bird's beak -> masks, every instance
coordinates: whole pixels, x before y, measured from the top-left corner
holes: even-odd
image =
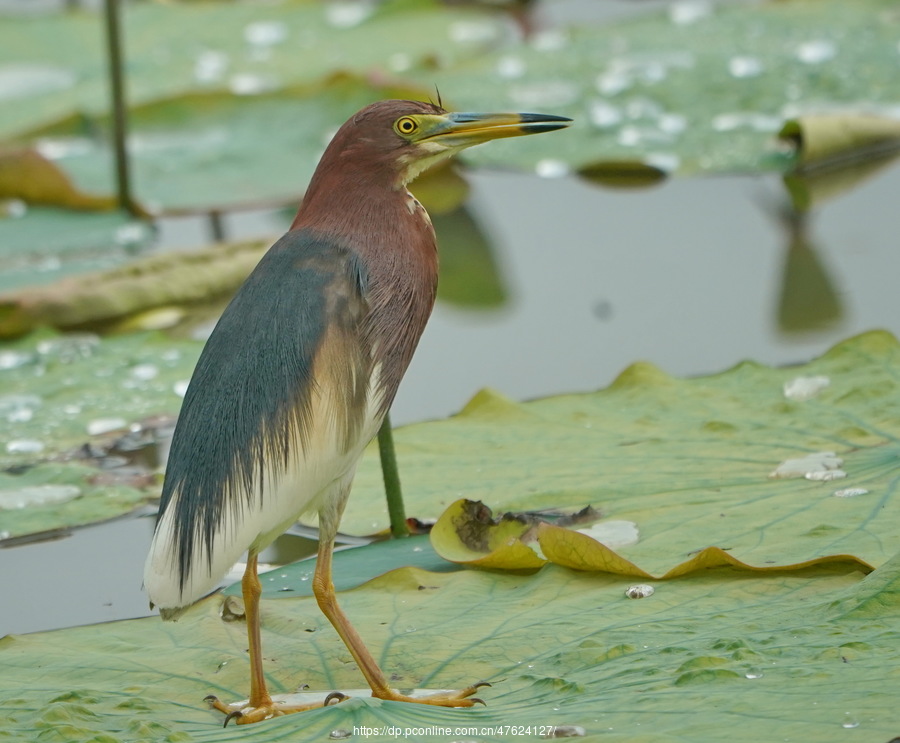
[[[424,131],[420,139],[435,141],[452,148],[461,148],[500,138],[520,136],[552,131],[566,127],[573,121],[569,118],[553,115],[526,113],[449,113],[434,117],[428,130]]]

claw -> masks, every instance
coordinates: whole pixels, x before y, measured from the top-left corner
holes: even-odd
[[[473,684],[471,688],[475,689],[483,687],[492,687],[492,684],[488,682],[484,681],[480,681]]]
[[[323,707],[327,707],[333,701],[337,700],[336,704],[351,698],[346,695],[340,692],[336,691],[330,693],[325,699],[323,703]]]
[[[486,707],[487,706],[485,702],[480,698],[475,697],[471,697],[470,700],[473,704],[475,703],[479,703]]]
[[[244,714],[240,710],[236,710],[236,711],[229,713],[225,718],[223,725],[223,727],[227,727],[228,723],[233,719],[239,719]]]
[[[215,703],[219,701],[215,695],[210,694],[204,697],[203,701],[208,703],[212,709]]]

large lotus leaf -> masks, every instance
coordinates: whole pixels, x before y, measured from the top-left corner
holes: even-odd
[[[129,149],[134,193],[141,204],[153,212],[184,213],[246,205],[277,205],[299,201],[324,149],[337,127],[352,114],[375,99],[395,97],[427,97],[427,92],[409,87],[378,85],[356,78],[343,76],[315,89],[295,88],[244,98],[224,92],[200,92],[134,106],[129,119]],[[23,135],[49,153],[56,147],[56,163],[65,169],[82,189],[109,194],[114,190],[114,171],[108,118],[77,115]]]
[[[199,354],[201,343],[145,333],[104,339],[88,334],[54,335],[43,333],[0,347],[0,418],[3,422],[0,449],[0,533],[6,538],[100,521],[127,513],[140,503],[158,495],[157,472],[161,467],[158,429],[170,429],[180,406],[182,392]]]
[[[488,707],[456,710],[378,701],[361,695],[341,704],[243,727],[221,728],[222,715],[206,710],[201,698],[211,693],[229,701],[246,698],[248,675],[244,624],[219,619],[220,596],[199,603],[175,624],[152,618],[8,638],[0,642],[0,740],[35,741],[313,741],[342,738],[500,741],[512,738],[509,726],[532,726],[530,740],[566,732],[612,743],[691,743],[774,740],[838,740],[849,734],[884,742],[896,733],[893,690],[900,679],[900,635],[892,620],[900,604],[900,561],[895,558],[862,580],[859,573],[823,568],[761,576],[716,569],[662,584],[652,596],[635,601],[624,596],[631,582],[618,576],[594,575],[549,566],[528,577],[481,571],[431,573],[412,568],[397,569],[339,597],[342,604],[397,687],[453,688],[483,678],[495,685],[480,691]],[[262,602],[262,635],[268,684],[274,693],[291,692],[303,684],[320,693],[364,687],[359,671],[311,597]]]
[[[197,92],[222,91],[247,96],[318,82],[337,72],[380,73],[381,78],[424,62],[449,64],[500,38],[503,26],[499,19],[469,10],[440,8],[435,2],[396,0],[381,4],[296,2],[276,4],[214,3],[177,4],[153,2],[123,5],[122,24],[128,101],[135,104]],[[101,13],[72,12],[47,15],[0,17],[0,68],[3,97],[15,102],[0,109],[0,135],[8,136],[80,112],[97,113],[109,109],[103,21]]]
[[[39,284],[77,273],[102,270],[126,262],[151,236],[150,228],[120,212],[96,213],[81,213],[63,209],[32,207],[23,216],[0,219],[0,291],[4,292],[27,285]]]
[[[519,151],[510,141],[472,150],[466,157],[475,164],[494,165],[516,162],[548,175],[582,169],[602,182],[607,169],[614,173],[621,169],[621,161],[646,163],[681,173],[782,171],[793,162],[793,152],[776,136],[785,121],[801,113],[841,109],[863,114],[895,112],[898,98],[895,80],[897,35],[900,23],[891,0],[862,0],[850,4],[836,0],[795,0],[791,2],[747,3],[676,3],[662,12],[644,15],[605,26],[584,25],[564,31],[539,32],[529,43],[501,49],[434,73],[412,73],[412,78],[437,82],[445,95],[470,107],[549,111],[573,117],[578,122],[571,131],[557,137],[539,137]]]
[[[875,331],[848,340],[805,366],[772,369],[749,361],[716,376],[678,380],[643,362],[626,369],[608,389],[588,394],[561,396],[519,404],[485,390],[459,415],[444,421],[418,424],[399,429],[394,435],[408,513],[433,518],[460,498],[482,501],[497,512],[594,505],[606,518],[634,522],[639,532],[638,542],[617,552],[651,575],[663,575],[707,547],[719,547],[738,560],[754,566],[789,565],[828,556],[849,555],[872,567],[882,564],[900,541],[900,503],[896,497],[900,478],[900,346],[890,334]],[[376,451],[369,450],[362,464],[342,529],[359,533],[387,526],[378,496],[382,489]],[[797,378],[826,377],[831,383],[808,400],[786,397],[783,386]],[[793,478],[769,477],[784,461],[807,457]],[[834,451],[836,457],[815,456]]]

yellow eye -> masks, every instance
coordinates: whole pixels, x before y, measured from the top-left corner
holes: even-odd
[[[400,134],[406,136],[413,134],[418,130],[419,126],[417,121],[410,117],[402,117],[395,122],[395,130]]]

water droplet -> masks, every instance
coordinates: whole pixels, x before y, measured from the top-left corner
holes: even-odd
[[[606,96],[613,96],[626,90],[634,84],[633,78],[628,74],[620,70],[611,70],[598,75],[595,81],[595,86],[598,92]]]
[[[345,729],[333,729],[329,734],[329,739],[339,740],[344,739],[349,739],[352,735],[352,731]]]
[[[32,439],[19,439],[9,441],[6,445],[6,452],[11,453],[31,454],[41,452],[44,448],[44,443],[38,440]]]
[[[39,397],[34,395],[11,394],[0,396],[0,415],[4,415],[9,422],[26,422],[32,419],[35,410],[41,406],[43,400]]]
[[[634,97],[627,102],[624,108],[625,113],[628,118],[633,120],[644,119],[657,119],[664,114],[664,110],[662,106],[651,99],[644,97]]]
[[[180,380],[174,383],[173,388],[174,393],[179,397],[183,398],[187,391],[189,384],[189,380]]]
[[[223,52],[212,50],[204,50],[196,57],[194,65],[194,77],[197,82],[201,84],[211,84],[216,83],[222,80],[229,65],[229,57]]]
[[[799,401],[804,401],[816,396],[830,385],[830,378],[826,376],[800,376],[784,383],[783,388],[784,397],[790,400]]]
[[[548,80],[539,82],[516,84],[511,86],[508,95],[515,104],[528,108],[534,108],[545,107],[550,108],[572,104],[578,100],[578,88],[575,83],[563,80]]]
[[[415,546],[412,551],[416,553],[422,552],[423,550],[424,549],[420,546]]]
[[[42,357],[55,358],[64,363],[68,363],[80,359],[84,359],[91,356],[100,343],[100,338],[96,335],[88,333],[74,333],[41,341],[37,345],[37,351]]]
[[[327,23],[336,28],[349,28],[357,26],[366,21],[375,12],[375,4],[368,2],[330,2],[325,4],[325,18]]]
[[[568,175],[569,171],[568,165],[563,161],[548,158],[538,161],[535,167],[535,171],[538,176],[544,178],[559,178]]]
[[[728,63],[728,69],[730,74],[734,77],[740,79],[754,77],[762,73],[763,67],[761,60],[755,57],[745,56],[737,56],[730,59]]]
[[[809,454],[803,457],[785,460],[768,476],[774,479],[808,477],[817,472],[840,471],[839,467],[843,464],[843,460],[834,453],[826,451]]]
[[[506,79],[514,79],[522,77],[525,73],[527,69],[526,63],[521,57],[513,55],[505,55],[498,60],[496,66],[496,70],[499,77]]]
[[[55,160],[71,157],[82,157],[91,154],[95,147],[95,143],[88,138],[76,137],[60,137],[56,138],[42,138],[36,141],[35,147],[41,155],[48,159]]]
[[[568,42],[568,36],[562,29],[546,29],[535,32],[531,37],[529,41],[531,47],[537,51],[542,52],[549,52],[558,51],[564,48]]]
[[[687,119],[680,114],[672,113],[663,113],[658,120],[658,125],[661,131],[674,135],[682,133],[687,127]]]
[[[70,70],[50,65],[27,63],[4,64],[0,69],[0,100],[5,100],[47,94],[71,88],[77,81],[77,75]]]
[[[256,21],[247,25],[244,30],[244,38],[247,43],[254,46],[273,46],[283,42],[288,37],[288,28],[282,21]]]
[[[764,674],[762,671],[755,669],[750,669],[745,674],[745,678],[752,680],[762,678]]]
[[[164,362],[170,363],[177,362],[181,357],[181,351],[177,349],[168,349],[159,356]]]
[[[833,494],[833,496],[843,498],[854,497],[867,494],[870,492],[868,489],[860,487],[852,487],[836,490]]]
[[[236,95],[257,95],[275,90],[279,87],[273,78],[249,73],[240,73],[232,76],[229,82],[229,89]]]
[[[712,4],[704,0],[682,0],[684,1],[673,3],[669,8],[669,17],[671,22],[677,25],[689,25],[708,17],[712,12]]]
[[[14,198],[0,201],[0,216],[14,219],[24,217],[28,211],[28,206],[26,202],[20,199]]]
[[[20,488],[0,490],[0,509],[19,509],[31,506],[36,506],[66,502],[75,498],[81,494],[81,489],[73,485],[39,485],[37,486],[25,486]]]
[[[818,470],[805,473],[803,478],[812,481],[826,482],[844,478],[848,475],[846,472],[840,469],[833,469],[835,470],[822,471]]]
[[[636,523],[628,520],[610,520],[600,522],[584,528],[577,529],[578,532],[586,535],[612,549],[638,544],[639,538],[639,531]]]
[[[781,128],[783,122],[781,118],[754,112],[731,112],[717,115],[712,119],[712,128],[719,132],[729,132],[743,127],[762,132],[774,132]]]
[[[462,44],[486,44],[495,40],[498,34],[498,28],[492,21],[457,21],[450,24],[448,28],[448,34],[451,41]]]
[[[637,584],[629,587],[625,592],[626,597],[633,599],[645,598],[654,595],[655,590],[652,586],[645,584]]]
[[[131,376],[140,381],[148,381],[153,379],[159,375],[159,368],[153,364],[146,363],[137,365],[131,368],[130,372]]]
[[[602,129],[610,128],[618,125],[621,121],[623,116],[620,108],[612,105],[603,100],[595,100],[590,103],[588,111],[589,120],[593,126]]]
[[[837,48],[832,41],[825,39],[819,39],[806,42],[800,45],[796,51],[796,56],[798,60],[806,64],[818,64],[834,58],[837,52]]]
[[[14,350],[5,350],[0,352],[0,370],[8,370],[18,368],[34,361],[34,356],[31,354]]]
[[[405,72],[412,68],[413,64],[413,59],[409,54],[402,52],[398,52],[390,55],[388,59],[388,66],[391,71],[396,73]]]
[[[86,427],[87,434],[93,436],[107,433],[126,427],[126,422],[123,418],[112,417],[106,418],[95,419],[89,422]]]
[[[644,163],[666,173],[674,173],[680,166],[680,157],[673,153],[660,152],[658,153],[649,153],[645,156]]]
[[[855,716],[848,712],[849,713],[845,713],[844,718],[841,724],[841,727],[847,729],[853,729],[859,727],[859,721],[855,717]]]

